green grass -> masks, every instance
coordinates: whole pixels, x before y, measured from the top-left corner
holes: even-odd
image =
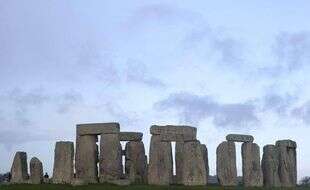
[[[153,186],[139,185],[123,186],[119,186],[104,184],[99,184],[97,185],[91,185],[74,187],[67,185],[6,185],[0,186],[0,190],[207,190],[205,189],[212,190],[222,190],[226,189],[235,190],[243,190],[247,189],[252,190],[258,190],[267,189],[265,188],[249,188],[237,187],[231,188],[216,186],[200,186],[195,187],[175,186]],[[290,189],[303,190],[310,190],[310,186],[309,188],[302,187],[298,187],[296,188],[292,188]],[[283,188],[277,188],[277,190],[283,190]]]

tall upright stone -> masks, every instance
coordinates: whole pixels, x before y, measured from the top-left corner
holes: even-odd
[[[147,181],[147,175],[146,166],[147,168],[146,161],[145,150],[143,142],[138,142],[132,141],[126,143],[125,152],[125,170],[126,176],[129,180],[130,178],[131,183],[146,183]]]
[[[203,156],[205,164],[206,172],[206,181],[208,182],[209,173],[209,169],[208,156],[208,150],[205,144],[201,144],[201,149]]]
[[[183,159],[184,155],[183,151],[184,147],[184,142],[182,141],[177,141],[175,144],[175,161],[176,179],[176,183],[179,184],[183,184]]]
[[[41,184],[43,181],[43,166],[42,162],[38,159],[39,158],[33,157],[30,162],[30,182],[33,184]]]
[[[207,181],[206,170],[205,162],[203,153],[201,149],[201,145],[199,141],[197,140],[193,141],[185,142],[183,152],[184,150],[183,165],[183,184],[189,186],[206,185]]]
[[[278,148],[279,152],[279,175],[282,188],[283,187],[292,187],[296,186],[297,180],[297,175],[296,156],[296,146],[297,148],[296,142],[295,142],[291,140],[281,140],[276,142],[276,147]]]
[[[250,142],[246,142],[242,144],[242,165],[243,179],[243,183],[245,187],[259,187],[263,186],[263,178],[261,166],[260,161],[260,153],[259,146],[255,143]]]
[[[52,182],[56,184],[70,184],[73,178],[73,166],[74,150],[74,146],[73,142],[63,141],[59,141],[61,142],[56,142],[55,150],[54,165]]]
[[[173,171],[173,166],[172,151],[171,142],[165,142],[161,141],[161,139],[160,135],[152,135],[151,139],[149,156],[148,175],[148,183],[152,185],[168,185],[172,183]]]
[[[217,175],[219,182],[222,186],[236,186],[237,184],[237,180],[236,159],[236,152],[235,143],[233,142],[229,142],[225,141],[220,144],[217,148],[216,153],[217,157],[216,166]]]
[[[123,173],[122,164],[122,149],[119,138],[119,134],[103,134],[101,135],[100,144],[100,160],[99,164],[100,170],[100,181],[101,183],[106,182],[112,182],[112,181],[120,179]]]
[[[281,185],[278,170],[279,172],[279,158],[278,160],[279,154],[277,149],[278,148],[273,145],[265,145],[263,149],[262,165],[263,177],[264,186],[267,187],[280,187]]]
[[[28,174],[27,157],[27,153],[25,152],[16,152],[11,169],[11,183],[26,183],[29,177]]]
[[[76,145],[75,170],[76,168],[76,178],[77,178],[81,180],[85,183],[97,183],[98,181],[98,169],[97,164],[99,160],[98,159],[98,147],[96,143],[97,143],[98,139],[96,135],[84,135],[80,136],[77,136]]]

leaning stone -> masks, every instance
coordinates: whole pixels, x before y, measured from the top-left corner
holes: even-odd
[[[148,184],[157,185],[168,185],[172,183],[173,169],[172,149],[171,144],[170,142],[162,142],[160,139],[159,135],[152,135],[151,139],[149,156],[148,175]]]
[[[126,145],[125,149],[126,153],[125,158],[125,172],[128,180],[129,178],[132,183],[146,183],[146,179],[147,175],[146,170],[146,162],[145,150],[143,142],[137,142],[131,141],[133,142],[127,142]]]
[[[219,182],[222,186],[236,186],[237,184],[237,180],[236,159],[236,152],[235,143],[233,142],[229,142],[225,141],[220,144],[217,148],[216,153],[217,157],[216,166],[217,175]]]
[[[15,157],[14,155],[14,160],[11,169],[11,183],[26,183],[29,177],[28,174],[27,157],[27,153],[25,152],[16,152]]]
[[[281,185],[278,172],[279,168],[279,155],[277,147],[276,147],[273,145],[265,145],[263,151],[262,164],[263,178],[264,186],[267,187],[280,187]]]
[[[143,133],[135,132],[120,132],[119,135],[120,141],[141,141],[143,137]]]
[[[261,166],[260,161],[260,153],[259,146],[255,143],[247,142],[242,144],[242,165],[243,179],[243,183],[245,187],[259,187],[263,186],[263,178]]]
[[[170,125],[162,126],[153,125],[150,129],[150,133],[153,135],[160,135],[162,141],[187,141],[196,140],[196,136],[197,130],[195,127],[185,126],[176,126]]]
[[[183,184],[189,186],[206,185],[207,181],[206,170],[205,162],[203,153],[201,150],[201,145],[199,141],[193,141],[191,142],[186,142],[184,143],[184,147],[183,168]]]
[[[296,142],[289,140],[281,140],[276,142],[276,147],[278,148],[279,152],[279,175],[282,188],[283,187],[295,187],[297,182],[297,175],[296,156]]]
[[[119,138],[119,134],[103,134],[101,135],[100,146],[100,161],[99,165],[100,169],[100,182],[102,183],[120,179],[122,175],[123,171],[122,164],[122,149]]]
[[[65,142],[61,141],[56,143],[55,152],[54,162],[53,177],[52,179],[53,183],[58,184],[70,184],[73,177],[73,164],[74,150],[74,146],[73,142]]]
[[[226,136],[226,140],[228,141],[239,142],[252,142],[254,141],[254,137],[250,135],[234,134],[230,134]]]
[[[183,167],[184,147],[184,142],[178,141],[177,141],[175,145],[175,163],[176,169],[175,167],[176,173],[175,180],[174,180],[176,184],[183,184]]]
[[[206,175],[206,180],[208,183],[209,170],[208,155],[208,150],[205,144],[201,144],[201,150],[203,155],[204,163],[205,161]]]
[[[96,135],[85,135],[81,136],[77,136],[76,145],[75,170],[76,168],[76,178],[80,179],[87,183],[97,183],[98,181],[98,169],[97,165],[98,161],[98,147],[96,143],[97,143],[98,139]]]
[[[30,179],[32,184],[41,184],[43,181],[43,166],[42,162],[37,158],[35,157],[31,159],[30,164]]]
[[[120,132],[120,127],[119,123],[90,123],[88,124],[78,124],[76,130],[77,128],[77,135],[93,135],[110,134],[115,134]]]

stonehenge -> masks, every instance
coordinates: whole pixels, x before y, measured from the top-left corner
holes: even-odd
[[[152,134],[150,146],[149,156],[148,177],[148,183],[154,185],[169,185],[174,183],[180,184],[187,185],[206,185],[207,181],[207,177],[206,164],[204,158],[206,158],[206,152],[203,152],[201,146],[200,142],[196,139],[197,129],[193,127],[187,126],[175,126],[169,125],[163,126],[153,125],[150,129],[150,133]],[[175,159],[176,171],[175,182],[174,181],[173,171],[173,167],[172,150],[171,141],[176,141],[175,154]]]
[[[30,180],[32,184],[41,184],[43,181],[43,165],[42,163],[38,158],[34,157],[30,160]]]
[[[29,175],[28,171],[27,156],[26,152],[16,152],[11,169],[11,183],[24,183],[39,184],[46,183],[80,185],[99,183],[109,183],[117,185],[143,184],[156,185],[168,185],[203,186],[208,184],[209,171],[208,148],[197,139],[197,128],[183,125],[153,125],[150,129],[151,136],[148,157],[143,141],[143,133],[137,132],[121,132],[119,123],[111,122],[109,123],[97,123],[77,124],[76,129],[76,142],[64,141],[59,141],[55,143],[53,173],[51,179],[43,177],[43,163],[36,157],[32,157],[29,163]],[[279,140],[272,144],[264,146],[262,160],[260,154],[260,146],[254,142],[254,137],[250,135],[227,134],[226,141],[221,142],[216,149],[216,173],[220,186],[235,186],[241,183],[246,187],[296,187],[297,179],[296,142],[289,140]],[[236,145],[241,142],[242,172],[242,183],[237,177],[236,154]],[[175,147],[172,147],[172,142],[175,142]]]
[[[55,149],[54,154],[55,152],[54,160],[54,164],[52,182],[56,184],[70,184],[73,178],[74,172],[73,162],[74,154],[74,146],[73,142],[65,141],[59,141],[61,142],[56,142]]]
[[[16,152],[11,169],[11,183],[26,183],[29,177],[28,174],[27,156],[27,153],[25,152]]]

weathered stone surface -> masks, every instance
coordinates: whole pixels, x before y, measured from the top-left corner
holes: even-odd
[[[119,123],[90,123],[88,124],[78,124],[76,130],[77,128],[77,132],[76,134],[81,136],[82,135],[93,135],[108,134],[112,134],[119,133],[120,131],[120,127]]]
[[[146,183],[147,174],[146,171],[146,162],[145,150],[143,142],[135,142],[134,141],[126,143],[125,152],[126,150],[125,161],[125,171],[127,179],[128,179],[133,183]]]
[[[54,165],[52,182],[56,184],[70,184],[73,177],[73,166],[74,150],[74,146],[73,142],[63,141],[61,141],[56,143],[55,150]]]
[[[206,185],[207,181],[206,170],[205,162],[203,153],[201,149],[201,145],[199,141],[193,141],[189,142],[185,142],[184,144],[184,148],[183,153],[184,153],[183,162],[183,184],[188,186],[205,185]]]
[[[237,184],[237,180],[236,159],[236,152],[235,143],[233,142],[229,142],[225,141],[227,142],[222,142],[217,148],[216,152],[217,158],[216,164],[217,175],[219,182],[222,186],[236,186]]]
[[[263,151],[262,164],[263,178],[264,186],[269,187],[280,187],[281,185],[279,177],[278,168],[279,170],[279,155],[277,147],[276,147],[273,145],[265,145]]]
[[[184,142],[178,141],[175,144],[175,159],[176,173],[175,180],[174,180],[176,184],[183,184],[183,162],[184,152],[183,154],[184,146]]]
[[[141,141],[143,137],[143,133],[135,132],[120,132],[119,135],[120,141]]]
[[[100,171],[100,181],[101,183],[106,182],[110,182],[114,180],[117,180],[121,178],[123,172],[122,165],[122,149],[119,138],[119,134],[103,134],[101,135],[100,146],[100,165],[99,163]]]
[[[148,183],[154,185],[168,185],[172,183],[173,169],[172,149],[171,144],[170,142],[162,142],[159,136],[160,135],[152,135],[151,139],[149,156],[150,156],[149,160],[148,171]]]
[[[88,185],[88,183],[82,179],[80,178],[74,178],[73,180],[72,178],[71,185],[74,186],[79,186]]]
[[[208,155],[208,150],[205,144],[201,144],[201,150],[203,155],[204,163],[205,161],[206,175],[206,180],[208,183],[209,170]]]
[[[128,179],[119,179],[117,180],[113,180],[109,182],[109,183],[120,186],[129,186],[131,183],[132,182]]]
[[[250,135],[234,134],[230,134],[226,136],[226,140],[228,141],[239,142],[252,142],[254,141],[254,137]]]
[[[76,178],[83,180],[86,183],[97,183],[98,181],[98,169],[97,164],[99,160],[98,159],[98,147],[96,143],[97,143],[98,139],[96,135],[84,135],[82,136],[77,136],[76,143],[76,155],[75,160]]]
[[[14,160],[11,169],[11,183],[26,183],[29,177],[28,174],[27,157],[27,156],[26,152],[16,152],[15,157],[14,155]]]
[[[283,187],[292,187],[296,186],[297,180],[297,175],[296,156],[296,142],[289,140],[281,140],[276,142],[276,146],[279,151],[279,175],[282,188]]]
[[[38,159],[39,158],[33,157],[30,162],[30,182],[33,184],[39,184],[43,183],[43,166],[42,162]]]
[[[175,126],[171,125],[161,126],[153,125],[152,127],[151,125],[150,131],[152,135],[160,135],[161,140],[164,141],[187,141],[196,140],[196,136],[197,130],[195,127],[185,126]]]
[[[261,166],[260,161],[260,153],[259,146],[255,143],[250,142],[246,142],[242,144],[242,165],[243,179],[243,183],[245,187],[259,187],[263,186],[263,178]]]

